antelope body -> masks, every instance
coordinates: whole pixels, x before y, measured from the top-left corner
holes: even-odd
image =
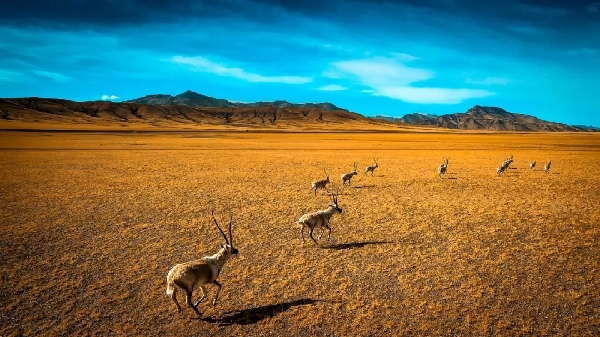
[[[446,157],[444,160],[444,163],[439,166],[438,169],[438,174],[440,178],[443,178],[443,175],[446,173],[448,165],[448,160]]]
[[[354,169],[352,172],[346,173],[341,175],[342,185],[346,185],[346,182],[348,182],[348,186],[350,186],[351,180],[353,176],[357,175],[357,164],[355,161],[354,165]]]
[[[377,159],[374,159],[374,164],[366,167],[364,172],[365,176],[370,171],[372,176],[374,174],[374,170],[379,167],[378,166]]]
[[[499,167],[498,166],[496,174],[499,175],[504,174],[506,167],[503,165]]]
[[[549,173],[549,172],[551,165],[551,161],[549,161],[544,167],[544,169],[545,173]]]
[[[317,228],[321,228],[321,233],[318,238],[319,240],[324,233],[325,227],[328,231],[327,240],[329,240],[331,233],[331,229],[329,225],[330,220],[333,215],[338,213],[342,213],[342,209],[339,207],[336,194],[332,194],[333,204],[329,205],[327,209],[321,210],[311,213],[303,214],[297,222],[300,226],[300,231],[302,240],[302,244],[304,244],[304,228],[307,227],[309,228],[309,235],[312,240],[318,245],[318,244],[313,235],[313,231]]]
[[[511,155],[510,157],[502,162],[501,166],[497,168],[497,172],[495,173],[498,175],[504,174],[507,169],[508,169],[510,165],[513,161],[513,156]]]
[[[318,180],[316,180],[312,182],[312,186],[310,191],[309,194],[314,190],[314,193],[316,197],[316,194],[318,189],[325,189],[327,192],[327,184],[331,183],[330,182],[329,178],[329,174],[325,171],[326,177],[326,179]]]
[[[218,288],[212,303],[215,306],[222,287],[217,280],[221,270],[229,259],[238,254],[238,250],[232,246],[231,219],[229,225],[229,241],[214,217],[214,210],[213,213],[213,219],[217,227],[221,233],[226,243],[216,254],[188,262],[175,265],[169,272],[167,276],[167,286],[166,293],[174,302],[179,313],[183,312],[176,298],[177,289],[181,290],[186,295],[186,302],[200,317],[201,314],[197,307],[200,302],[205,299],[207,293],[205,285],[211,283],[217,286]],[[199,287],[202,295],[196,303],[192,303],[192,293],[195,287]]]

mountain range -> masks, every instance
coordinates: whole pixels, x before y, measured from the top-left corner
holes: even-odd
[[[501,108],[476,105],[465,113],[459,113],[447,114],[439,116],[416,113],[408,114],[400,118],[395,118],[385,117],[387,121],[416,125],[431,126],[453,129],[476,130],[518,131],[596,131],[594,128],[585,126],[572,126],[565,124],[545,121],[533,116],[509,112]]]
[[[276,108],[312,109],[316,108],[330,111],[333,110],[348,110],[337,107],[330,103],[306,103],[296,104],[281,100],[273,101],[262,101],[251,103],[233,102],[223,99],[219,99],[207,96],[188,90],[175,96],[163,94],[159,94],[149,95],[124,102],[131,103],[136,103],[154,105],[176,105],[180,104],[192,107],[205,107],[228,108],[250,108],[268,106],[272,106]]]
[[[509,112],[501,108],[476,105],[464,113],[452,113],[438,116],[418,113],[407,114],[400,118],[381,116],[367,117],[338,107],[330,103],[292,103],[285,101],[279,101],[244,103],[209,97],[189,90],[178,95],[154,94],[122,102],[98,101],[78,102],[60,99],[31,97],[0,99],[0,129],[12,128],[18,120],[25,127],[43,124],[75,125],[79,127],[117,124],[121,126],[136,125],[146,127],[183,128],[225,125],[247,127],[262,127],[295,128],[308,130],[334,127],[372,129],[409,126],[466,130],[517,131],[525,132],[534,131],[600,131],[596,127],[574,126],[546,121],[528,115]]]

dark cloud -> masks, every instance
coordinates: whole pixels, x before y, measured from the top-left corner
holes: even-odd
[[[340,0],[305,0],[301,1],[285,0],[204,0],[200,1],[190,0],[86,0],[21,0],[13,2],[0,1],[0,20],[6,22],[32,23],[37,21],[68,24],[75,23],[93,25],[125,25],[149,22],[171,22],[193,18],[202,19],[241,16],[253,16],[258,18],[267,19],[275,13],[264,13],[265,9],[276,8],[293,13],[300,13],[308,17],[319,17],[349,22],[362,16],[362,9],[395,6],[398,12],[381,14],[403,17],[403,7],[409,6],[460,17],[470,17],[474,19],[499,20],[530,19],[534,22],[553,14],[568,13],[570,18],[579,17],[587,20],[592,18],[589,8],[593,1],[560,1],[526,0],[519,2],[494,0],[490,1],[468,0],[362,0],[349,2]]]
[[[0,22],[33,24],[37,22],[41,24],[54,24],[61,25],[78,24],[91,26],[114,25],[131,25],[145,23],[173,22],[177,20],[196,17],[201,18],[227,15],[234,9],[228,1],[209,0],[205,1],[181,0],[168,1],[154,0],[49,0],[42,1],[35,0],[24,0],[13,2],[0,1]]]
[[[528,0],[516,1],[494,0],[358,0],[354,1],[332,0],[200,0],[104,0],[100,1],[86,0],[21,0],[11,3],[6,1],[0,2],[0,25],[15,25],[56,26],[75,29],[81,27],[96,29],[109,29],[127,26],[153,25],[159,23],[183,23],[193,21],[221,21],[224,28],[231,22],[249,20],[266,26],[281,27],[291,31],[296,29],[312,35],[310,23],[302,22],[302,18],[316,18],[333,24],[352,34],[358,35],[398,33],[410,38],[412,34],[419,38],[439,39],[442,35],[450,43],[457,43],[481,32],[495,39],[499,37],[520,41],[525,44],[535,43],[542,47],[547,46],[566,48],[600,45],[600,33],[599,14],[590,9],[596,1],[560,1]],[[318,31],[313,34],[323,36],[323,32]]]

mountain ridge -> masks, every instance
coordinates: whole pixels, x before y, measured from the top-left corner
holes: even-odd
[[[516,131],[598,131],[588,127],[582,127],[553,122],[546,121],[530,115],[509,112],[501,108],[497,107],[475,105],[464,113],[459,113],[447,114],[436,116],[415,113],[405,115],[397,119],[397,122],[415,125],[441,127],[451,129],[474,130]]]
[[[71,125],[94,125],[114,123],[121,125],[140,123],[148,127],[164,125],[171,127],[194,127],[219,124],[255,127],[323,128],[325,123],[332,123],[330,127],[351,123],[361,123],[365,126],[374,127],[413,127],[441,128],[462,130],[507,131],[535,132],[542,131],[599,132],[599,128],[588,126],[574,126],[546,121],[533,116],[508,112],[502,108],[476,105],[464,113],[437,115],[418,113],[407,114],[399,118],[380,115],[366,116],[340,108],[330,103],[311,103],[295,104],[282,100],[268,102],[238,103],[203,95],[188,90],[178,95],[156,94],[148,95],[135,99],[118,102],[99,100],[95,101],[79,102],[62,99],[33,97],[0,99],[0,128],[11,128],[4,125],[13,121],[21,121],[29,123],[65,123]]]
[[[291,103],[285,100],[265,101],[259,101],[251,103],[233,102],[223,99],[214,98],[188,90],[175,96],[167,94],[153,94],[130,100],[123,101],[123,103],[135,103],[157,105],[174,105],[181,104],[193,107],[239,108],[254,108],[266,106],[272,106],[276,108],[287,108],[304,109],[319,108],[325,110],[341,110],[348,111],[348,110],[338,107],[333,104],[328,102],[316,103]]]

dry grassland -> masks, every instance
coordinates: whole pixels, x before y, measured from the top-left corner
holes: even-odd
[[[121,336],[378,336],[420,335],[473,336],[600,336],[600,136],[589,134],[407,134],[320,134],[221,132],[172,133],[88,133],[0,132],[0,281],[0,336],[76,335]],[[186,305],[180,315],[165,293],[167,272],[173,265],[216,252],[223,239],[208,218],[212,208],[224,222],[230,208],[234,213],[234,243],[241,253],[227,264],[219,279],[224,286],[217,307],[201,302],[202,320]],[[319,248],[310,240],[302,247],[296,220],[306,212],[324,208],[330,201],[324,192],[308,196],[311,181],[322,177],[325,167],[339,187],[339,175],[352,169],[353,161],[359,161],[359,174],[338,198],[344,213],[332,219],[333,237]],[[495,169],[512,153],[515,161],[504,177],[495,177]],[[365,167],[377,156],[380,166],[373,178],[361,175]],[[448,172],[442,181],[435,173],[444,156],[449,158]],[[549,158],[554,163],[549,175],[540,169]],[[536,159],[539,167],[530,171],[527,161]],[[210,299],[216,288],[209,286]]]

